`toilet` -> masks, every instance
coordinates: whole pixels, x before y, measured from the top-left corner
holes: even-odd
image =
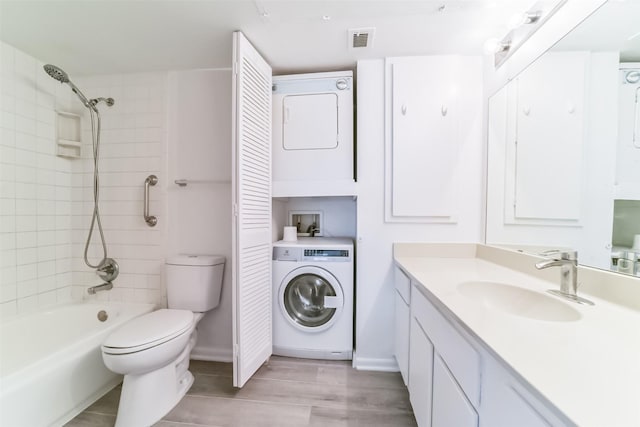
[[[224,256],[200,255],[180,255],[166,260],[166,278],[168,309],[163,309],[132,319],[107,337],[102,346],[103,361],[110,370],[124,376],[115,427],[132,427],[149,426],[158,421],[176,405],[192,385],[195,377],[188,371],[190,354],[196,342],[196,326],[204,315],[219,304],[221,292],[225,260]]]

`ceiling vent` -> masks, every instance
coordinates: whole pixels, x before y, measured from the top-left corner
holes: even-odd
[[[372,47],[375,32],[375,28],[372,27],[370,28],[350,29],[348,32],[349,34],[349,48],[368,48]]]

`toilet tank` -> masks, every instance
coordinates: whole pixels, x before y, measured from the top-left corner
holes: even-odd
[[[182,309],[197,312],[206,312],[218,306],[220,300],[225,260],[224,256],[212,255],[180,255],[166,259],[166,276],[168,307],[174,309]]]

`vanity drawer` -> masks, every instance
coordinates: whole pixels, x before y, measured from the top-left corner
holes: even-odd
[[[394,279],[395,287],[397,291],[405,302],[409,305],[410,301],[411,283],[409,278],[400,268],[396,267],[394,269]]]
[[[477,409],[479,405],[480,393],[480,355],[473,347],[429,301],[418,289],[413,289],[411,305],[411,314],[424,330],[433,344],[435,349],[451,372],[469,400]]]

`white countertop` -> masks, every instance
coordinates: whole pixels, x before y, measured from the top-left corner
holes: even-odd
[[[522,317],[487,307],[458,292],[456,288],[458,284],[470,281],[491,281],[509,284],[545,294],[547,289],[559,289],[559,273],[558,269],[550,269],[557,274],[558,280],[553,282],[477,257],[469,256],[469,250],[458,251],[461,257],[435,257],[422,251],[409,248],[395,252],[395,262],[406,272],[424,286],[423,293],[431,299],[436,299],[460,321],[465,329],[477,338],[570,419],[580,426],[608,427],[621,426],[640,426],[640,312],[591,295],[581,294],[594,302],[594,307],[565,302],[580,313],[580,319],[575,321],[545,321]],[[449,250],[456,245],[446,245]]]

